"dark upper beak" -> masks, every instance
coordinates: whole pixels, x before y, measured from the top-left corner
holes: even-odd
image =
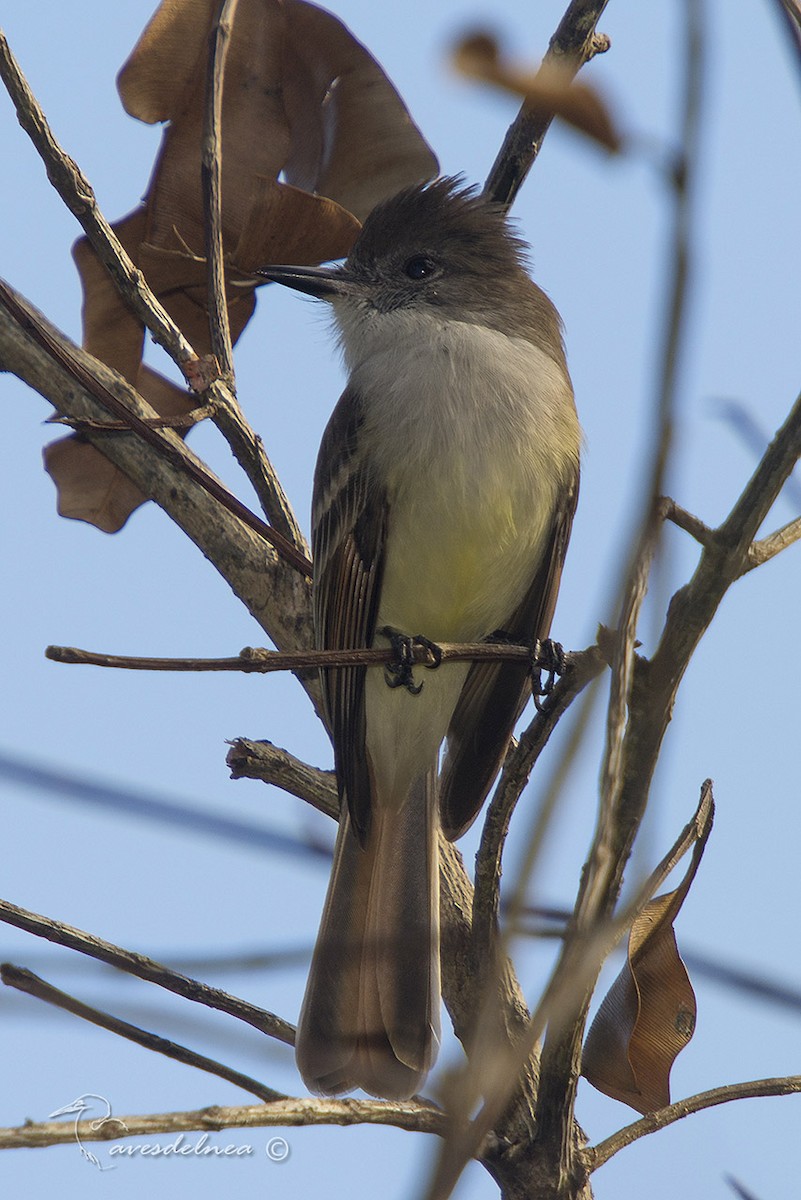
[[[352,280],[342,267],[320,267],[276,265],[263,268],[254,273],[314,297],[327,299],[348,294],[352,289]]]

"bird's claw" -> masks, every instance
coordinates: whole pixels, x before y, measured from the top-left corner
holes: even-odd
[[[440,666],[442,658],[441,648],[429,639],[421,635],[410,637],[386,626],[378,632],[389,638],[393,653],[393,658],[385,667],[385,681],[390,688],[404,687],[411,695],[417,695],[421,692],[423,684],[415,684],[413,674],[415,646],[426,649],[431,661],[425,663],[426,669],[435,669]]]
[[[538,711],[542,713],[544,706],[543,701],[551,694],[557,677],[564,673],[566,664],[565,653],[561,644],[548,638],[543,640],[535,639],[531,648],[531,673],[533,698]],[[546,679],[542,680],[542,671],[546,671]]]

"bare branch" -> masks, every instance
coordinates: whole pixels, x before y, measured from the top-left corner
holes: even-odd
[[[797,541],[801,538],[801,516],[788,523],[770,535],[765,538],[753,543],[749,550],[746,571],[762,565]]]
[[[315,1125],[388,1125],[407,1130],[443,1135],[447,1127],[447,1116],[432,1105],[411,1100],[407,1102],[354,1100],[290,1099],[260,1105],[233,1107],[213,1106],[194,1111],[114,1117],[102,1122],[27,1122],[20,1127],[0,1129],[0,1149],[30,1148],[73,1143],[78,1133],[81,1142],[107,1142],[127,1138],[195,1131],[208,1132],[237,1128],[292,1127]]]
[[[21,908],[6,901],[0,899],[0,920],[35,935],[100,960],[130,974],[153,983],[185,998],[229,1014],[285,1044],[293,1045],[295,1032],[292,1025],[271,1013],[225,992],[180,974],[146,956],[124,949],[96,936],[61,922]]]
[[[144,323],[157,343],[163,347],[182,371],[191,387],[192,366],[199,358],[166,311],[147,286],[142,275],[99,210],[92,187],[75,162],[65,152],[52,134],[43,112],[25,79],[4,35],[0,30],[0,75],[14,104],[19,122],[42,159],[49,180],[69,210],[76,218],[131,308]]]
[[[604,1164],[620,1150],[630,1145],[641,1137],[666,1127],[687,1116],[735,1100],[788,1095],[801,1092],[801,1075],[764,1079],[721,1086],[683,1099],[647,1115],[618,1131],[597,1145],[585,1151],[588,1170],[592,1172]]]
[[[544,705],[521,736],[515,749],[509,754],[493,797],[488,807],[476,860],[473,932],[476,962],[489,965],[494,959],[493,947],[498,917],[502,855],[511,817],[532,770],[560,718],[573,701],[604,668],[606,661],[600,647],[594,646],[586,650],[569,656],[569,668],[556,685]]]
[[[95,421],[90,419],[82,420],[54,414],[45,420],[45,425],[60,425],[68,427],[79,434],[94,430],[102,433],[130,431],[132,427],[130,420],[122,421]],[[161,416],[153,419],[141,418],[142,422],[152,429],[172,429],[184,431],[209,418],[214,410],[212,405],[203,405],[176,417]]]
[[[256,779],[274,785],[307,802],[324,814],[337,820],[339,815],[339,803],[334,772],[311,767],[286,751],[266,741],[255,741],[239,738],[234,741],[226,759],[233,779],[247,778]]]
[[[180,441],[168,440],[160,430],[164,422],[142,416],[104,384],[89,366],[98,362],[85,352],[82,357],[72,351],[66,339],[54,336],[36,311],[26,304],[9,286],[0,280],[0,303],[7,312],[74,380],[80,384],[104,407],[120,419],[123,427],[132,430],[160,454],[189,475],[225,508],[257,532],[289,563],[302,574],[311,576],[311,562],[279,533],[253,514],[214,477],[203,464],[185,452]],[[89,434],[91,428],[100,435],[95,444],[104,452],[104,439],[115,428],[93,420],[84,430]]]
[[[716,532],[699,519],[684,509],[669,497],[662,497],[659,503],[659,514],[662,520],[668,520],[691,535],[702,547],[709,548],[715,544]]]
[[[47,983],[29,970],[7,963],[0,966],[0,977],[5,984],[66,1011],[152,1051],[219,1077],[255,1095],[265,1102],[288,1098],[284,1095],[252,1078],[179,1044],[138,1027],[86,1004]]]
[[[222,216],[222,108],[225,66],[238,0],[219,0],[218,14],[210,35],[207,72],[206,98],[201,156],[201,173],[204,215],[204,229],[207,263],[209,320],[212,350],[219,362],[223,376],[234,390],[234,365],[225,286]]]
[[[517,117],[510,127],[484,185],[484,195],[507,208],[511,206],[538,154],[553,117],[524,101]],[[592,57],[609,49],[609,38],[595,33],[595,28],[609,0],[572,0],[551,40],[539,72],[546,71],[558,62],[561,71],[573,77]]]
[[[245,647],[238,656],[208,659],[180,658],[158,658],[110,655],[67,646],[48,646],[45,651],[46,658],[65,664],[89,665],[119,669],[184,672],[204,672],[237,671],[247,673],[269,673],[287,670],[294,671],[355,665],[373,667],[393,662],[392,648],[341,650],[317,650],[283,653],[261,648]],[[537,665],[530,646],[491,642],[474,643],[436,643],[443,662],[486,661],[522,662]],[[414,665],[434,666],[432,652],[424,645],[412,645],[411,654]],[[565,676],[571,676],[576,661],[589,652],[565,655]]]

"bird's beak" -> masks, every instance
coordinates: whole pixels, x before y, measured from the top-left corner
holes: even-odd
[[[262,268],[256,274],[317,298],[330,299],[351,293],[353,281],[342,267],[320,267],[276,265]]]

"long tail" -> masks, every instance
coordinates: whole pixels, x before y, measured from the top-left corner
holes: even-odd
[[[415,783],[403,806],[392,812],[375,805],[366,846],[362,849],[344,811],[335,848],[334,864],[298,1027],[296,1059],[305,1082],[312,1091],[328,1095],[358,1088],[387,1099],[407,1099],[419,1090],[439,1047],[439,930],[436,777],[433,769]]]

